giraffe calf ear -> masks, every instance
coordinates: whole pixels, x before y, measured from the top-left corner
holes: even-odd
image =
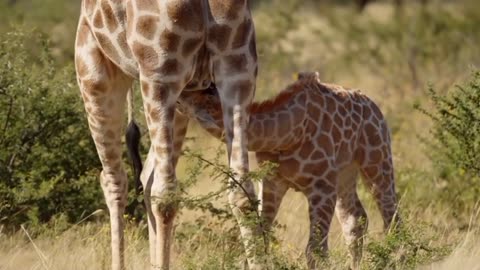
[[[306,71],[304,72],[299,72],[297,75],[297,80],[309,80],[311,79],[320,81],[320,76],[318,71]]]

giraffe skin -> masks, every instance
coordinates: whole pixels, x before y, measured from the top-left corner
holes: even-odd
[[[170,198],[177,193],[175,168],[189,119],[175,112],[176,101],[182,91],[193,91],[205,88],[213,82],[217,85],[224,112],[223,117],[229,164],[238,177],[242,179],[248,170],[248,160],[246,128],[249,118],[247,109],[254,95],[257,70],[257,61],[254,25],[247,0],[82,0],[75,46],[75,64],[78,82],[87,114],[90,129],[103,169],[100,176],[101,184],[110,214],[112,250],[112,269],[124,269],[124,223],[123,218],[127,193],[127,177],[121,161],[122,152],[121,137],[123,127],[125,100],[134,80],[140,80],[145,115],[152,144],[141,179],[144,190],[149,229],[150,259],[152,269],[169,269],[173,221],[176,214],[176,202]],[[247,211],[251,209],[247,197],[255,195],[251,181],[243,181],[243,188],[247,195],[238,187],[229,190],[228,197],[231,208],[239,223],[240,231],[246,247],[248,262],[251,269],[261,268],[254,255],[248,255],[250,239],[258,230],[242,222]]]
[[[300,74],[299,79],[274,98],[261,103],[254,103],[249,107],[250,119],[247,131],[249,151],[254,151],[259,164],[267,161],[279,164],[263,182],[261,187],[262,215],[266,224],[264,229],[270,230],[285,192],[291,188],[304,194],[308,200],[310,223],[310,234],[306,251],[308,264],[311,269],[315,269],[319,262],[317,258],[326,256],[328,249],[327,237],[334,211],[340,223],[348,246],[352,269],[358,269],[362,255],[363,237],[367,229],[368,221],[366,213],[358,197],[356,189],[358,175],[362,174],[364,182],[373,195],[383,218],[385,229],[397,227],[393,224],[400,224],[397,208],[391,148],[390,134],[385,120],[377,105],[369,98],[358,91],[349,91],[339,86],[320,82],[319,76],[317,72]],[[203,128],[219,139],[224,136],[221,119],[222,111],[215,88],[204,91],[207,93],[191,92],[183,93],[179,100],[179,110],[198,121]]]

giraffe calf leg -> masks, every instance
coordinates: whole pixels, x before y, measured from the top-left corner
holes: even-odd
[[[310,269],[318,269],[319,264],[326,260],[328,255],[328,235],[335,207],[336,197],[336,193],[329,193],[319,189],[319,194],[305,194],[308,198],[310,222],[310,234],[306,249],[307,263]],[[319,179],[315,182],[326,182],[329,180]]]
[[[364,236],[368,227],[368,218],[365,210],[360,201],[356,190],[358,174],[358,169],[356,165],[349,165],[340,172],[337,193],[336,215],[341,225],[348,248],[351,259],[351,269],[360,269],[360,263],[362,255]]]

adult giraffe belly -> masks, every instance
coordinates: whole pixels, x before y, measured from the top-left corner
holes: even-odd
[[[123,72],[132,77],[137,78],[139,73],[137,64],[127,43],[127,1],[90,0],[83,0],[82,11],[85,16],[91,31],[95,38],[104,55],[123,71]]]
[[[210,55],[205,43],[204,30],[207,19],[201,1],[196,0],[176,8],[188,13],[187,23],[176,19],[174,26],[170,25],[175,18],[170,15],[168,20],[162,17],[159,6],[161,2],[155,1],[113,1],[103,0],[91,1],[85,0],[83,8],[92,31],[104,55],[129,76],[139,79],[140,67],[137,61],[139,57],[143,58],[148,54],[153,59],[158,59],[165,55],[174,55],[179,59],[189,54],[194,55],[191,61],[190,73],[183,77],[186,90],[202,90],[208,87],[212,80]],[[168,28],[178,28],[178,24],[191,24],[195,26],[191,32],[182,30],[184,37]],[[159,68],[151,70],[162,70],[161,63],[155,63]],[[162,7],[170,11],[169,6]]]

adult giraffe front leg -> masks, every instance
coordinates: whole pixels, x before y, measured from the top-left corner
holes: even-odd
[[[75,58],[75,63],[78,81],[88,118],[89,127],[103,168],[100,177],[101,185],[109,211],[111,227],[112,269],[117,270],[124,269],[124,226],[123,215],[127,200],[127,179],[122,160],[122,146],[121,142],[124,117],[124,107],[127,93],[133,81],[126,75],[107,58],[97,44],[88,24],[82,19],[79,24],[77,35]]]
[[[247,128],[249,120],[248,108],[254,96],[257,71],[257,59],[255,43],[255,32],[252,17],[249,10],[248,1],[244,0],[229,1],[211,0],[209,2],[213,19],[208,28],[207,46],[212,53],[214,80],[219,93],[223,112],[223,118],[229,165],[235,175],[236,180],[230,179],[230,188],[228,194],[229,203],[233,213],[237,220],[244,243],[250,269],[263,269],[262,264],[257,255],[259,250],[265,249],[256,245],[262,243],[257,238],[261,230],[259,224],[253,225],[248,219],[257,208],[255,204],[256,198],[252,182],[246,178],[249,167],[247,144]]]
[[[127,36],[127,42],[132,52],[136,63],[138,63],[144,108],[151,142],[150,160],[153,160],[153,177],[148,178],[144,187],[144,196],[147,210],[149,230],[150,258],[152,269],[169,269],[171,248],[173,241],[173,224],[177,209],[178,202],[177,193],[177,183],[175,171],[176,160],[174,136],[175,125],[174,121],[176,102],[181,92],[192,79],[195,73],[197,55],[204,38],[204,30],[205,14],[203,10],[203,1],[133,1],[127,1],[126,15],[128,19]],[[146,169],[148,175],[148,163]]]
[[[187,130],[189,118],[182,114],[176,112],[174,118],[173,151],[173,158],[174,166],[175,168],[181,153],[182,147]],[[153,145],[151,145],[145,163],[144,168],[141,174],[140,178],[143,186],[147,186],[148,183],[153,181],[153,173],[155,165],[155,158],[156,154]],[[147,217],[149,224],[149,238],[150,254],[155,254],[156,249],[155,228],[155,219],[152,215],[148,214]],[[145,204],[148,209],[147,213],[151,213],[150,201]],[[152,256],[152,265],[155,265],[154,257]]]

